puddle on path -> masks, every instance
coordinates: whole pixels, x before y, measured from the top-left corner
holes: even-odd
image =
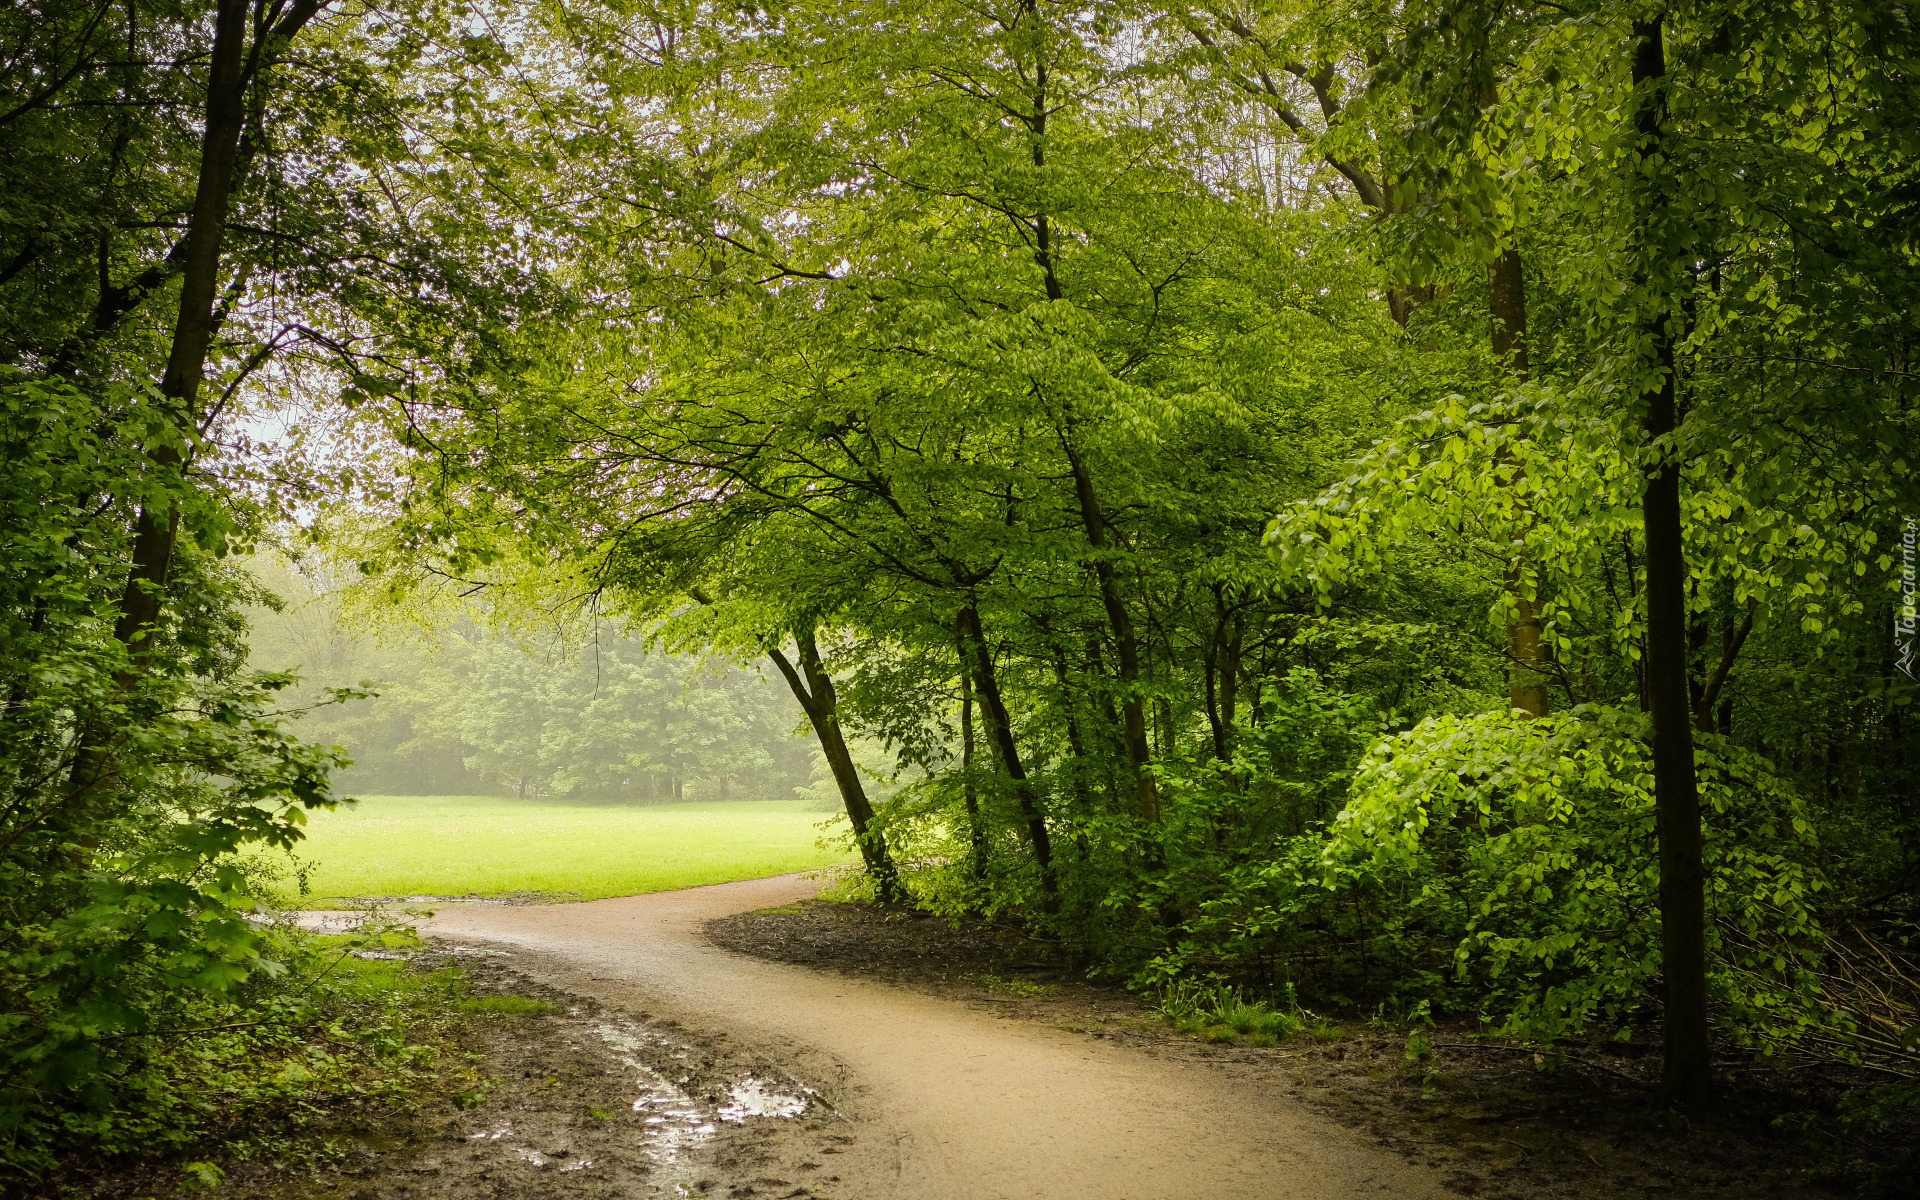
[[[747,1117],[769,1117],[790,1118],[800,1116],[806,1109],[808,1101],[807,1097],[784,1094],[773,1090],[762,1080],[751,1076],[731,1088],[731,1102],[720,1106],[715,1112],[722,1121],[743,1123]]]
[[[713,1168],[713,1144],[725,1126],[743,1127],[753,1120],[787,1120],[801,1117],[821,1101],[814,1090],[773,1072],[758,1074],[735,1057],[730,1066],[719,1065],[701,1049],[637,1021],[573,1003],[554,1032],[575,1051],[587,1050],[596,1038],[628,1073],[623,1083],[609,1079],[603,1101],[627,1102],[639,1124],[636,1131],[613,1135],[624,1147],[582,1145],[552,1126],[551,1115],[521,1122],[503,1117],[466,1126],[466,1139],[522,1171],[598,1174],[621,1167],[608,1159],[636,1148],[648,1167],[645,1188],[629,1194],[654,1200],[692,1200]],[[418,952],[367,951],[366,956],[399,957],[450,953],[501,957],[501,952],[462,946],[440,946]]]
[[[624,1022],[605,1022],[594,1030],[634,1073],[640,1092],[631,1107],[643,1116],[642,1152],[657,1166],[652,1192],[657,1196],[690,1196],[695,1179],[694,1152],[714,1137],[716,1120],[743,1124],[748,1117],[794,1118],[804,1114],[809,1099],[777,1091],[751,1075],[732,1086],[729,1101],[710,1115],[680,1086],[690,1078],[684,1075],[676,1082],[641,1060],[640,1055],[652,1049],[657,1062],[662,1051],[668,1060],[687,1060],[690,1049],[670,1039]]]
[[[492,958],[511,957],[511,952],[496,950],[465,947],[454,947],[445,951],[437,949],[411,950],[355,950],[348,952],[354,957],[363,959],[409,961],[422,957],[433,958],[459,957]]]

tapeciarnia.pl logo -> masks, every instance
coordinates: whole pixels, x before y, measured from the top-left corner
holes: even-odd
[[[1915,678],[1916,624],[1916,543],[1920,528],[1920,521],[1908,517],[1904,522],[1901,552],[1901,602],[1896,614],[1894,637],[1898,668],[1911,678]]]

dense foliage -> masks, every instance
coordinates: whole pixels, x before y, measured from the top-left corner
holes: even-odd
[[[177,1145],[220,1116],[299,1103],[293,1075],[265,1078],[310,1053],[326,1059],[331,1022],[363,1027],[344,1036],[392,1040],[405,1025],[330,1004],[311,948],[252,919],[267,890],[251,856],[295,844],[308,810],[333,804],[328,773],[344,761],[337,750],[298,739],[282,699],[291,677],[248,669],[244,610],[275,604],[234,558],[294,504],[339,487],[293,436],[262,447],[274,403],[298,400],[300,379],[281,368],[387,352],[354,314],[411,289],[441,250],[393,233],[384,214],[401,192],[368,168],[403,155],[406,118],[455,95],[432,65],[464,62],[457,46],[433,39],[447,15],[421,5],[406,36],[379,21],[337,20],[314,3],[128,3],[13,5],[0,18],[0,498],[5,508],[0,616],[0,1176],[39,1172],[75,1144],[118,1149]]]
[[[106,1111],[125,1100],[113,1085],[144,1087],[150,1039],[199,1022],[257,973],[275,974],[281,965],[245,918],[250,888],[231,858],[242,845],[288,846],[296,839],[303,809],[330,802],[326,775],[336,756],[293,739],[274,700],[286,677],[244,673],[236,607],[251,596],[250,581],[196,546],[182,553],[168,584],[170,620],[145,662],[130,670],[127,646],[113,635],[133,507],[170,487],[137,448],[157,420],[150,405],[95,403],[79,388],[15,377],[4,385],[8,580],[5,670],[7,695],[0,884],[6,899],[0,937],[0,1043],[5,1049],[0,1127],[14,1158],[32,1162],[61,1119],[56,1100],[68,1094]],[[219,511],[198,503],[187,511],[215,538],[226,524]]]
[[[541,324],[387,411],[412,490],[374,565],[398,590],[423,568],[496,587],[540,577],[719,653],[811,664],[792,682],[816,730],[881,738],[917,780],[867,819],[855,786],[848,807],[877,886],[943,910],[1015,914],[1141,982],[1210,978],[1347,1003],[1486,1015],[1515,1036],[1665,1033],[1672,1094],[1697,1100],[1709,1086],[1708,1014],[1729,1048],[1911,1062],[1915,1013],[1902,973],[1919,864],[1899,626],[1902,514],[1913,506],[1913,135],[1913,29],[1893,8],[1425,7],[1055,5],[1027,0],[887,7],[794,4],[765,10],[554,8],[527,57],[539,86],[594,99],[538,125],[558,164],[540,185],[572,214],[564,275],[594,289],[595,321]],[[1889,975],[1871,984],[1854,972],[1884,952]]]

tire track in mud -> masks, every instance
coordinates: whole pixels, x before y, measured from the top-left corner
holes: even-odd
[[[570,905],[446,907],[420,928],[434,937],[513,948],[516,971],[626,1010],[666,1013],[690,1029],[728,1037],[810,1086],[851,1120],[853,1139],[833,1165],[848,1200],[1311,1200],[1376,1196],[1419,1198],[1448,1195],[1436,1175],[1266,1089],[1077,1034],[993,1019],[958,1003],[887,985],[738,956],[706,942],[701,927],[711,919],[808,898],[820,885],[798,876],[783,877]]]

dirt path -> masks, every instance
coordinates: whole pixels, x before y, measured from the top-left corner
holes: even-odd
[[[727,1035],[812,1081],[854,1122],[855,1138],[837,1163],[842,1193],[857,1200],[1077,1200],[1308,1200],[1376,1196],[1437,1198],[1446,1195],[1434,1175],[1279,1097],[1189,1065],[1179,1065],[1073,1033],[994,1019],[960,1004],[890,986],[737,956],[707,943],[700,929],[710,919],[808,898],[819,885],[796,876],[576,904],[449,907],[422,927],[434,936],[513,947],[516,967],[561,988],[637,1012],[664,1013],[694,1028]]]

